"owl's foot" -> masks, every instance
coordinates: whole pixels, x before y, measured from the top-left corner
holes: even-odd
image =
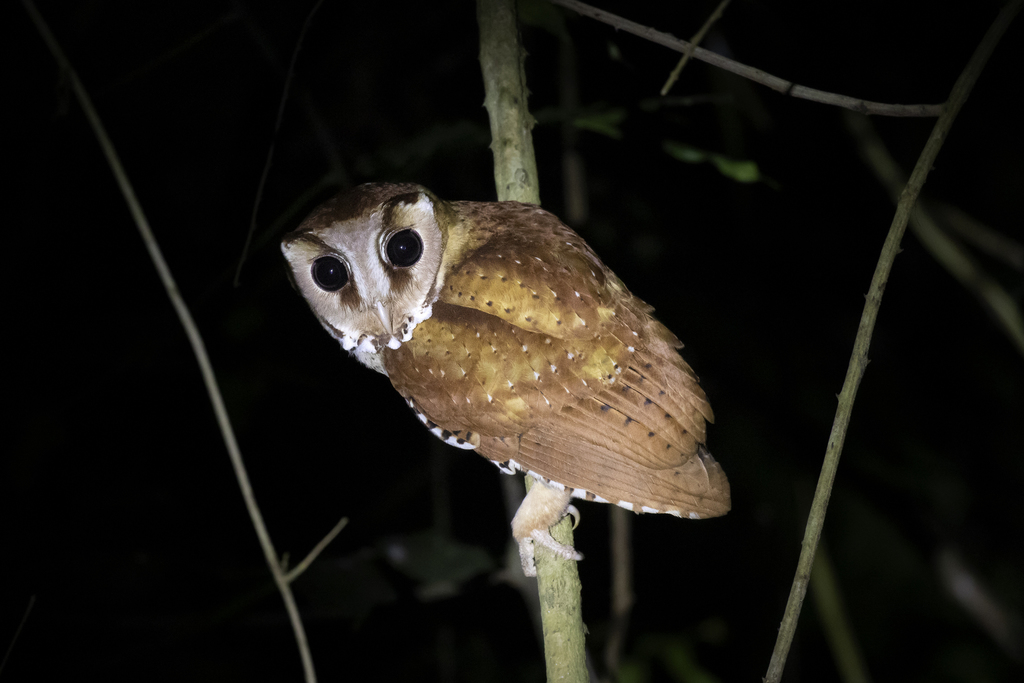
[[[578,511],[569,504],[570,494],[564,490],[558,489],[537,480],[526,495],[512,522],[513,537],[518,541],[523,571],[526,576],[536,576],[536,568],[534,558],[535,548],[538,544],[550,550],[555,554],[567,560],[578,561],[584,557],[571,546],[560,543],[551,536],[549,528],[560,521],[569,511],[578,522]]]

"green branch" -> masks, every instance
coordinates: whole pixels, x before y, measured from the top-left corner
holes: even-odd
[[[928,175],[956,117],[965,102],[995,46],[1020,8],[1023,0],[1011,0],[998,15],[955,84],[943,112],[937,121],[929,138],[902,193],[872,279],[865,303],[822,467],[807,523],[798,566],[764,683],[776,683],[780,680],[796,628],[802,603],[805,595],[834,480],[858,388],[868,363],[868,349],[885,287],[913,208]]]
[[[515,0],[477,0],[477,15],[480,32],[480,59],[485,87],[485,103],[490,119],[497,194],[500,201],[511,200],[540,204],[531,130],[534,123],[527,106],[528,94],[523,67],[525,54],[520,44]],[[581,586],[575,562],[556,557],[542,547],[536,551],[538,586],[541,608],[547,680],[574,683],[584,683],[589,680],[586,663],[581,605]],[[572,527],[567,517],[550,530],[553,537],[560,543],[572,545]],[[526,476],[527,488],[536,483]]]

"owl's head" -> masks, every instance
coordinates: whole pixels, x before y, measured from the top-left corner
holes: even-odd
[[[439,272],[447,238],[444,203],[419,185],[365,184],[340,194],[315,209],[296,230],[283,237],[282,251],[290,267],[291,279],[327,331],[346,349],[358,353],[374,353],[384,346],[395,348],[411,338],[414,326],[431,316],[431,304],[435,301],[441,284]]]

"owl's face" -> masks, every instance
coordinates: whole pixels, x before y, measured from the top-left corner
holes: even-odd
[[[440,201],[424,188],[414,185],[380,188],[370,185],[357,194],[349,193],[338,196],[315,210],[296,230],[285,237],[281,248],[289,264],[293,281],[325,328],[347,350],[352,351],[363,359],[384,346],[395,348],[410,339],[414,326],[431,316],[431,307],[440,286],[440,266],[447,239],[446,228],[438,221]]]

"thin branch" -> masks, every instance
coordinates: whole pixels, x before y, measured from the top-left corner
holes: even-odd
[[[731,0],[722,0],[695,35],[690,39],[690,47],[684,50],[683,54],[676,66],[670,74],[659,94],[663,97],[667,95],[671,88],[678,79],[681,72],[691,57],[694,49],[701,43],[709,30],[721,17]]]
[[[312,18],[322,4],[324,0],[317,0],[307,15],[296,42],[287,71],[270,144],[265,162],[258,185],[251,216],[250,223],[236,270],[233,286],[239,287],[241,271],[245,262],[256,227],[256,220],[265,184],[269,174],[275,149],[276,141],[283,118],[285,108],[288,98],[299,52],[304,38],[311,24]]]
[[[485,89],[485,104],[490,118],[496,187],[499,200],[514,200],[539,204],[539,193],[531,130],[533,123],[527,104],[528,94],[523,63],[525,52],[520,44],[516,0],[477,0],[477,16],[480,32],[480,60]],[[568,683],[583,683],[589,680],[586,663],[580,580],[575,562],[562,559],[541,548],[536,555],[537,581],[541,610],[547,680]],[[572,528],[569,520],[564,518],[550,530],[556,542],[572,545]],[[540,485],[527,475],[526,486]]]
[[[491,149],[494,157],[494,169],[498,201],[513,200],[540,205],[537,170],[531,133],[534,121],[528,110],[524,67],[525,53],[519,44],[516,6],[514,0],[477,0],[477,16],[480,29],[480,59],[485,89],[485,107],[488,112],[492,137]]]
[[[253,493],[236,439],[202,338],[159,247],[120,159],[83,85],[47,25],[30,0],[21,1],[61,69],[67,76],[107,160],[168,296],[186,333],[195,355],[247,508],[272,575],[285,604],[298,645],[307,683],[315,683],[316,677],[301,618]]]
[[[914,205],[953,123],[999,39],[1020,9],[1023,0],[1011,0],[1002,10],[984,37],[957,81],[902,193],[872,279],[865,303],[827,448],[807,523],[798,565],[776,643],[764,683],[776,683],[780,680],[796,628],[822,528],[828,503],[858,388],[868,363],[868,349],[886,283]]]
[[[998,260],[1018,271],[1024,271],[1024,244],[999,232],[983,223],[963,210],[951,204],[933,199],[926,199],[922,203],[939,217],[940,221],[961,238],[994,259]]]
[[[823,91],[799,85],[730,59],[672,36],[593,7],[577,0],[548,0],[554,4],[559,5],[678,52],[692,51],[694,58],[731,72],[787,95],[798,98],[841,107],[861,113],[899,117],[933,117],[942,114],[944,104],[923,104],[905,105],[878,103]]]
[[[849,620],[832,561],[826,547],[819,547],[812,569],[810,588],[825,636],[833,655],[840,680],[844,683],[870,683],[871,679],[857,639]]]
[[[611,607],[609,617],[609,628],[604,657],[609,680],[617,680],[631,612],[635,601],[633,586],[632,524],[634,514],[617,506],[612,506],[609,512],[610,526],[611,572],[612,576],[611,593]]]
[[[31,595],[22,618],[9,644],[2,661],[0,661],[0,673],[1,675],[18,639],[31,613],[36,601],[36,595]]]
[[[303,560],[285,575],[285,579],[289,584],[297,578],[305,571],[316,558],[334,539],[347,525],[349,521],[348,517],[343,517],[331,530],[308,554]]]
[[[976,297],[981,305],[989,312],[1017,350],[1024,356],[1024,320],[1014,298],[994,279],[986,272],[957,240],[941,230],[923,202],[914,208],[910,222],[911,229],[935,260]],[[894,200],[898,200],[900,190],[905,183],[905,174],[890,154],[868,119],[846,112],[846,124],[858,143],[862,157]]]

